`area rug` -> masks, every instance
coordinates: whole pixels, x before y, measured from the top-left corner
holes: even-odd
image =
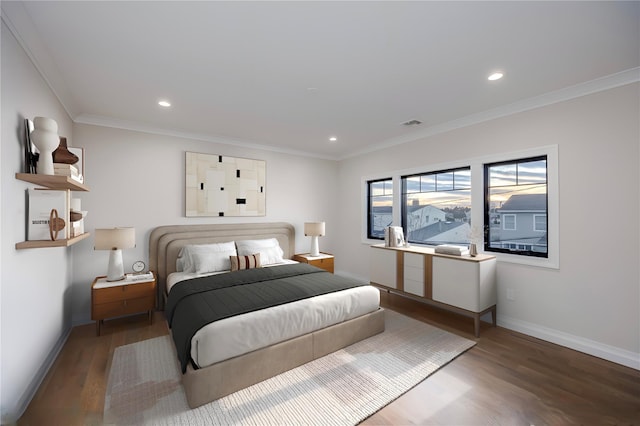
[[[188,407],[180,379],[181,375],[172,342],[168,335],[120,347],[115,350],[107,384],[104,417],[105,424],[201,425],[355,425],[375,413],[475,344],[474,342],[386,309],[386,329],[382,333],[218,400],[194,409]]]

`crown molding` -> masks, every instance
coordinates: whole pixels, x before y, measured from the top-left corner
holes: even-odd
[[[422,129],[418,132],[388,139],[382,142],[348,154],[335,156],[316,154],[305,151],[282,148],[257,142],[213,135],[197,134],[149,126],[139,123],[100,116],[85,114],[78,114],[79,109],[61,74],[55,61],[48,52],[34,28],[33,23],[21,1],[0,1],[0,5],[2,13],[1,18],[27,55],[43,79],[58,99],[64,109],[74,122],[157,134],[242,147],[335,161],[341,161],[458,129],[565,101],[640,81],[640,66],[548,93],[509,104]]]
[[[397,138],[392,138],[363,150],[357,151],[339,158],[339,161],[351,158],[418,140],[476,124],[543,107],[626,85],[640,81],[640,66],[620,72],[544,94],[533,97],[447,122],[425,128],[424,130]]]
[[[304,151],[288,149],[275,146],[258,143],[258,142],[213,135],[185,132],[145,125],[137,122],[111,118],[103,116],[87,114],[81,114],[73,119],[74,123],[93,125],[139,132],[179,138],[220,144],[280,153],[292,155],[336,161],[336,157],[324,156]]]
[[[39,34],[35,29],[33,22],[21,1],[0,1],[1,14],[1,18],[24,51],[42,78],[53,93],[69,116],[73,117],[78,108],[57,64],[43,43]]]

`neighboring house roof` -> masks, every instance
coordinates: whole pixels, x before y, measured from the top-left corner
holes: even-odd
[[[427,209],[431,210],[435,210],[444,214],[446,213],[443,210],[436,207],[430,204],[426,205],[410,205],[406,206],[406,209],[408,213],[413,213],[420,210]]]
[[[545,211],[547,207],[547,199],[546,194],[518,194],[516,195],[512,195],[497,211],[503,213],[506,211]]]
[[[411,238],[417,241],[427,241],[432,238],[442,233],[447,232],[456,228],[460,226],[469,226],[463,222],[447,222],[441,221],[416,230],[411,232]]]

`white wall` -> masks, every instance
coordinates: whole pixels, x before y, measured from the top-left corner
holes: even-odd
[[[0,284],[1,336],[0,365],[0,408],[3,423],[14,421],[26,406],[64,341],[71,327],[71,294],[70,287],[71,267],[69,251],[63,248],[15,250],[15,243],[25,240],[25,190],[33,185],[15,179],[15,172],[23,172],[23,119],[38,116],[50,117],[57,121],[60,135],[67,136],[69,144],[73,144],[71,121],[55,96],[38,73],[3,21],[1,31],[1,165],[2,211],[0,231],[1,240],[0,247],[1,280]]]
[[[152,227],[170,224],[264,222],[287,221],[296,227],[296,252],[307,252],[311,241],[303,235],[303,222],[323,219],[327,224],[327,236],[320,238],[321,250],[332,251],[337,244],[338,215],[334,203],[337,187],[337,162],[228,145],[73,123],[3,22],[2,27],[2,131],[1,172],[2,200],[0,262],[2,279],[0,288],[2,340],[0,372],[2,423],[11,423],[21,415],[66,339],[72,325],[90,321],[90,285],[95,276],[106,274],[108,253],[93,250],[93,235],[69,248],[15,250],[15,243],[25,240],[25,189],[34,185],[14,179],[14,173],[22,171],[22,119],[43,116],[54,118],[59,123],[59,134],[67,137],[70,145],[85,148],[85,181],[91,192],[74,192],[73,196],[82,199],[82,209],[89,211],[84,229],[89,232],[102,227],[135,226],[138,247],[122,252],[126,269],[136,260],[143,259],[148,265],[148,238]],[[265,160],[267,164],[266,200],[267,216],[242,218],[184,218],[184,175],[185,151],[226,155]]]
[[[91,233],[96,227],[135,226],[139,246],[123,253],[127,268],[137,259],[148,260],[148,236],[153,227],[166,224],[223,223],[250,221],[289,221],[297,227],[296,251],[308,251],[309,241],[301,233],[306,220],[326,220],[328,235],[320,239],[321,250],[335,253],[337,270],[368,280],[369,248],[361,242],[361,178],[371,174],[555,144],[559,145],[560,201],[560,270],[546,269],[500,262],[498,266],[498,321],[502,325],[640,369],[639,209],[640,201],[638,105],[639,89],[638,83],[449,132],[354,158],[336,162],[221,144],[73,123],[8,30],[2,22],[2,116],[0,173],[1,185],[0,305],[1,311],[0,390],[2,422],[11,422],[21,413],[65,339],[71,325],[90,320],[90,283],[96,275],[105,274],[108,253],[93,250],[93,236],[71,247],[15,251],[15,243],[24,240],[25,207],[24,190],[31,185],[14,179],[14,173],[22,168],[21,124],[24,117],[47,116],[55,119],[71,145],[86,148],[86,182],[92,191],[78,194],[88,215],[85,229]],[[267,161],[267,216],[260,218],[184,218],[184,151],[191,151],[260,159]],[[506,287],[516,290],[516,301],[506,301]]]
[[[151,231],[155,226],[179,224],[262,222],[289,222],[296,227],[296,252],[309,252],[310,240],[303,234],[303,222],[313,220],[326,220],[327,236],[319,238],[321,250],[331,252],[337,245],[338,214],[334,204],[337,188],[337,162],[240,147],[91,125],[76,124],[74,128],[75,145],[84,147],[86,160],[85,181],[91,192],[75,193],[82,201],[82,209],[89,211],[84,229],[92,233],[96,227],[133,226],[136,230],[137,248],[123,251],[125,270],[131,270],[131,263],[140,259],[148,263],[148,239]],[[267,169],[266,188],[266,217],[229,217],[185,218],[185,151],[214,154],[265,160]],[[74,261],[73,279],[73,324],[85,323],[90,320],[90,285],[95,276],[107,274],[108,252],[93,250],[93,236],[71,247]]]
[[[640,337],[639,206],[640,202],[639,151],[639,84],[631,84],[591,95],[448,132],[410,143],[342,161],[339,168],[341,187],[339,205],[343,208],[340,232],[344,239],[336,251],[337,259],[349,258],[342,268],[351,275],[366,278],[369,274],[368,246],[361,242],[360,225],[363,218],[360,201],[362,177],[378,173],[443,163],[557,144],[559,152],[560,234],[560,269],[547,269],[502,262],[498,262],[498,324],[640,369]],[[516,301],[507,301],[506,288],[515,289]]]

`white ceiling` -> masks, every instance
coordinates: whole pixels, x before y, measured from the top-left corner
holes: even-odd
[[[615,86],[640,79],[640,2],[186,2],[2,1],[2,15],[75,122],[99,124],[252,146],[338,159],[417,138],[430,133],[595,90],[602,84]],[[490,83],[486,77],[496,69],[505,73],[504,79]],[[414,118],[424,123],[410,128],[400,124]],[[156,104],[163,97],[173,105],[165,110]],[[338,142],[330,143],[328,137],[337,136]]]

